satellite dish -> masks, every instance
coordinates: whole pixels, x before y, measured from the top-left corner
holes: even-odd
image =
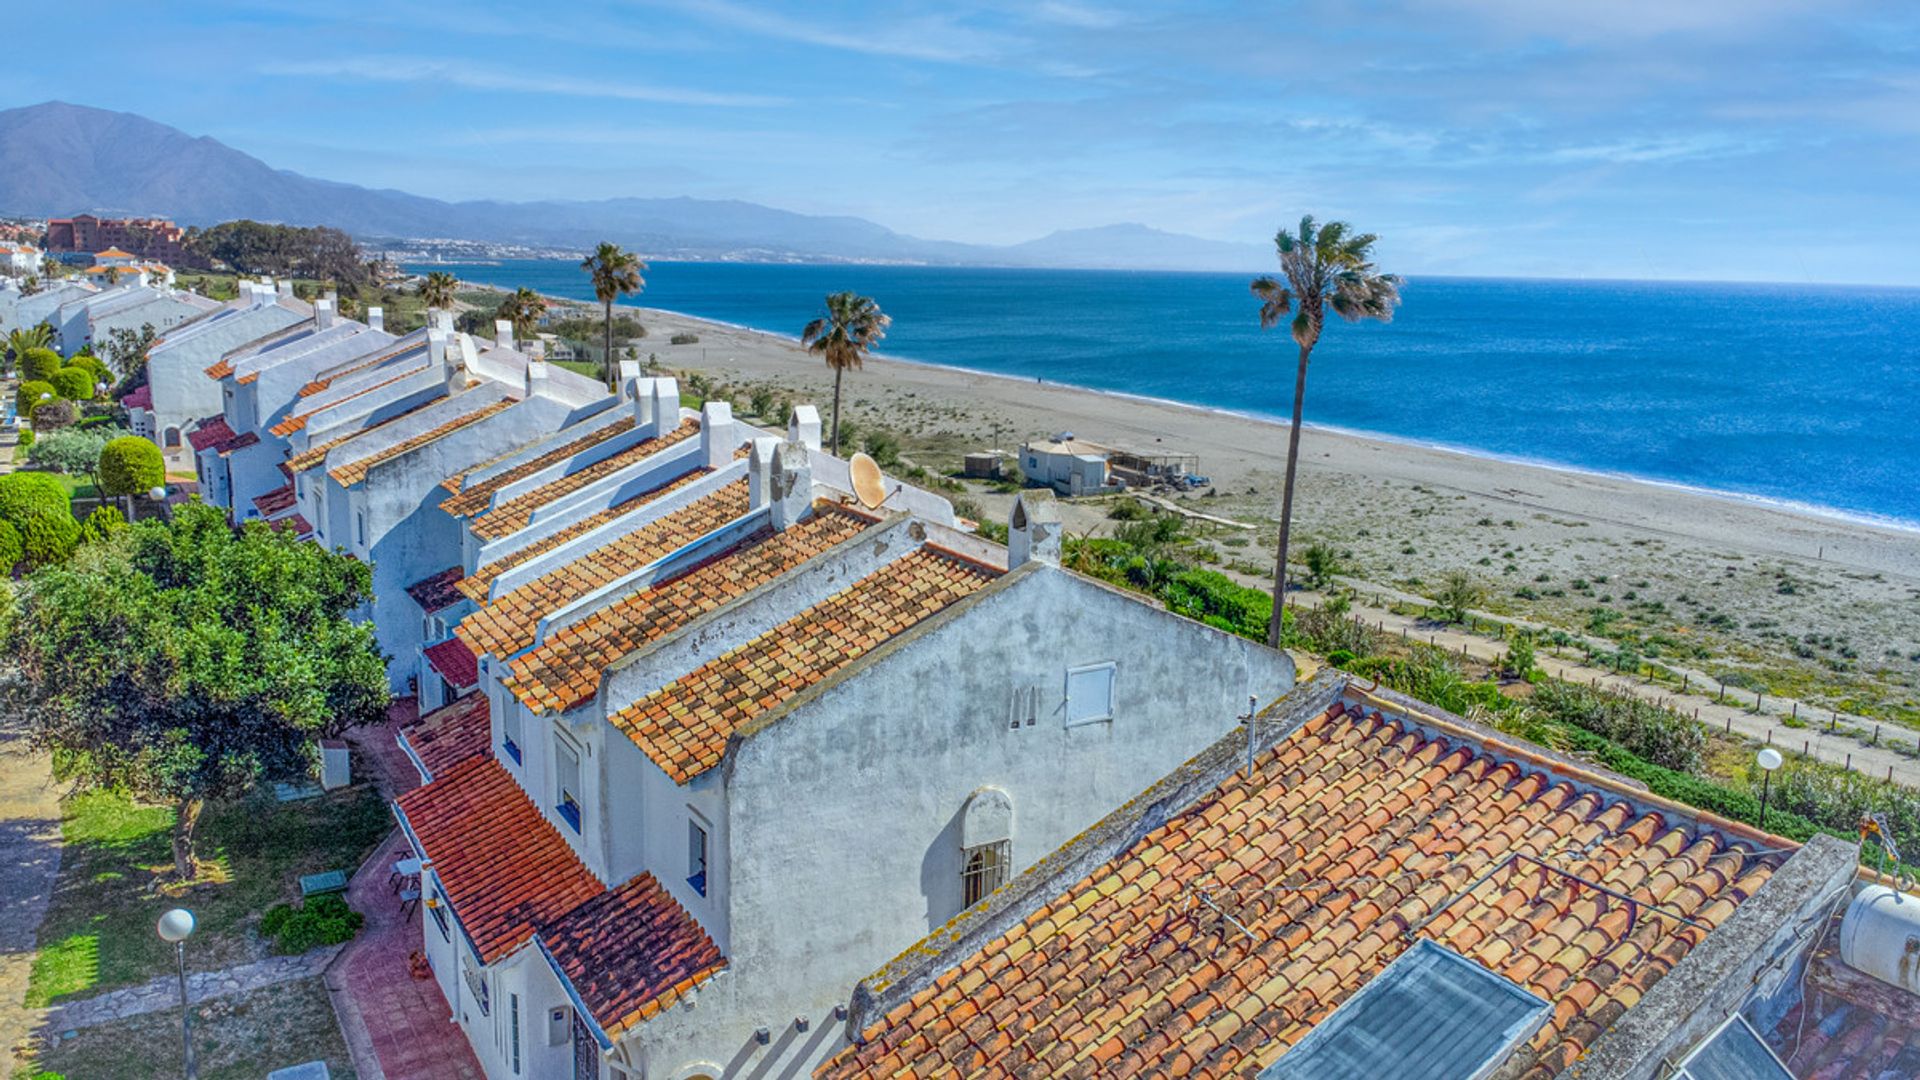
[[[876,461],[864,452],[856,452],[849,460],[851,483],[854,493],[863,505],[870,509],[875,508],[885,501],[886,495],[882,473]]]

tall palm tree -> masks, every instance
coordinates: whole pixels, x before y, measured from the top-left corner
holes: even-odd
[[[435,271],[428,274],[418,289],[418,293],[429,308],[451,309],[454,303],[454,296],[457,280],[452,274],[441,271]]]
[[[1282,228],[1274,238],[1284,281],[1267,275],[1252,280],[1251,291],[1261,301],[1259,315],[1262,329],[1270,329],[1291,313],[1291,336],[1299,348],[1275,570],[1274,604],[1266,643],[1276,648],[1280,646],[1287,579],[1288,551],[1305,388],[1310,355],[1322,333],[1327,308],[1351,323],[1366,319],[1388,322],[1399,299],[1400,276],[1380,273],[1370,258],[1377,235],[1354,233],[1346,222],[1331,222],[1319,227],[1310,214],[1301,219],[1297,235]]]
[[[496,313],[496,318],[511,321],[516,339],[529,340],[535,335],[540,316],[545,313],[548,305],[542,296],[529,288],[521,287],[504,298]]]
[[[580,268],[590,274],[596,298],[604,305],[604,363],[609,389],[615,389],[617,367],[611,349],[611,307],[619,296],[636,294],[644,288],[643,274],[648,267],[636,254],[629,252],[610,242],[601,242],[593,254],[583,260]]]
[[[831,444],[833,454],[840,453],[840,423],[842,378],[847,369],[861,369],[864,355],[884,337],[891,320],[871,298],[850,292],[839,292],[825,297],[827,315],[810,322],[802,331],[802,344],[812,352],[820,354],[834,373]]]

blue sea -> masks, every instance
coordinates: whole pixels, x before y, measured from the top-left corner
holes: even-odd
[[[1920,289],[1790,285],[1419,277],[1405,284],[1403,305],[1390,325],[1331,323],[1313,356],[1304,415],[1309,423],[1535,463],[1624,475],[1920,528]],[[796,336],[830,291],[849,289],[872,295],[895,320],[882,351],[897,358],[1072,384],[1276,418],[1289,414],[1296,351],[1284,328],[1263,332],[1243,274],[655,262],[639,304]],[[572,260],[444,266],[464,279],[591,300],[591,287]]]

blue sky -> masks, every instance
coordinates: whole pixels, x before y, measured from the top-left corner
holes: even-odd
[[[1108,4],[1085,0],[777,4],[572,0],[564,5],[333,0],[315,5],[200,0],[192,5],[108,3],[76,26],[66,5],[18,5],[0,106],[59,99],[141,113],[305,174],[450,198],[737,197],[805,212],[859,214],[913,235],[988,242],[1022,241],[1055,229],[1132,221],[1213,238],[1259,242],[1307,209],[1382,233],[1382,261],[1407,272],[1918,283],[1920,272],[1920,3],[1835,0],[1364,0],[1357,2]]]

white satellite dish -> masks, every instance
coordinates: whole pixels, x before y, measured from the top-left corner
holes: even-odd
[[[849,460],[851,485],[856,496],[864,506],[870,509],[878,507],[885,501],[886,495],[883,476],[877,462],[866,453],[856,452]]]

